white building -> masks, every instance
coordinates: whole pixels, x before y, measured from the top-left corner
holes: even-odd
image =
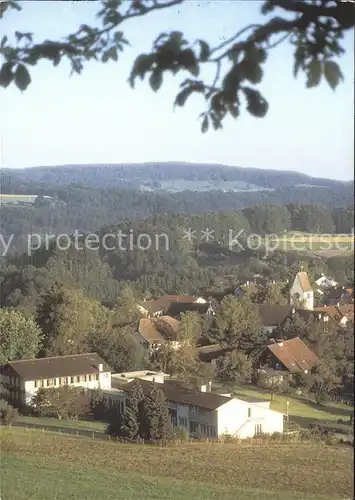
[[[324,273],[322,273],[322,275],[314,282],[322,289],[327,289],[335,287],[339,284],[331,278],[324,275]]]
[[[175,382],[167,381],[160,382],[156,380],[165,395],[168,403],[172,424],[184,428],[191,437],[200,436],[216,439],[225,435],[229,435],[243,439],[263,433],[270,434],[276,432],[283,433],[283,414],[270,409],[270,401],[250,402],[224,395],[206,392],[206,386],[202,386],[201,392],[194,392],[177,386]],[[124,412],[126,398],[133,386],[133,381],[123,385],[120,389],[113,389],[103,392],[109,405],[116,405]],[[138,379],[145,395],[148,395],[155,383],[146,380]]]
[[[111,389],[111,369],[98,354],[94,353],[86,354],[52,357],[28,360],[14,361],[1,365],[0,382],[1,397],[6,396],[16,401],[28,404],[30,404],[33,397],[40,388],[60,387],[66,385],[77,387],[82,387],[88,389]]]
[[[296,276],[290,291],[290,304],[299,307],[301,303],[304,308],[309,310],[313,310],[314,306],[314,292],[310,284],[307,272],[302,271],[298,272]]]

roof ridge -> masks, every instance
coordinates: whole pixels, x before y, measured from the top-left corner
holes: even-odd
[[[89,353],[85,353],[69,355],[62,355],[46,357],[38,358],[33,358],[20,360],[16,360],[8,361],[7,364],[18,363],[36,361],[44,360],[61,359],[65,358],[83,356],[87,356],[95,354],[97,355],[97,353],[95,352],[91,352]]]

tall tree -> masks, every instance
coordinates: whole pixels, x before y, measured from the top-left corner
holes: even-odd
[[[228,296],[223,299],[219,312],[216,317],[216,323],[219,334],[220,341],[228,345],[238,348],[244,343],[258,343],[261,335],[261,321],[255,304],[247,297],[237,300],[233,296]]]
[[[160,26],[158,35],[151,50],[139,55],[134,62],[129,81],[133,88],[138,79],[148,78],[151,88],[155,91],[159,90],[166,75],[189,74],[181,84],[181,89],[175,100],[176,106],[183,106],[192,94],[199,94],[206,100],[207,108],[202,115],[202,132],[207,131],[210,124],[216,129],[221,128],[225,116],[238,117],[241,111],[241,102],[245,98],[247,111],[255,117],[264,117],[268,110],[268,103],[257,87],[263,81],[265,61],[273,48],[283,42],[288,41],[294,48],[294,76],[301,71],[306,77],[306,87],[311,88],[317,87],[323,76],[333,90],[343,78],[337,59],[345,52],[340,43],[345,31],[353,28],[355,24],[354,10],[351,2],[336,0],[286,2],[282,0],[265,0],[260,11],[265,15],[265,22],[242,27],[231,37],[212,46],[203,39],[189,41],[180,31],[164,32],[164,26]],[[104,63],[110,60],[117,61],[121,53],[129,43],[122,30],[129,19],[144,18],[153,12],[176,7],[183,8],[184,0],[133,0],[119,1],[103,1],[98,10],[95,25],[82,24],[74,33],[69,33],[59,40],[48,40],[36,42],[32,33],[15,32],[16,45],[11,45],[6,35],[1,40],[1,51],[4,58],[0,73],[0,83],[4,88],[13,83],[22,91],[27,89],[31,82],[29,68],[45,58],[57,66],[63,59],[70,63],[73,72],[80,74],[88,60],[98,60]],[[10,9],[22,10],[19,3],[12,0],[1,2],[0,14],[2,18]],[[200,74],[207,67],[214,67],[215,73],[211,82],[204,81]],[[269,17],[269,13],[275,13],[274,17]]]
[[[39,352],[43,336],[42,332],[32,317],[27,317],[22,313],[14,309],[0,308],[0,363],[16,360],[35,358]]]
[[[164,394],[160,388],[156,385],[152,389],[144,401],[144,437],[149,440],[162,442],[167,441],[172,437],[172,430],[171,421],[169,413],[168,404]]]
[[[144,395],[143,390],[138,380],[133,381],[133,388],[128,394],[126,398],[125,407],[125,411],[122,419],[121,432],[122,436],[130,440],[135,440],[142,432],[143,418],[143,407]]]
[[[108,318],[108,311],[100,303],[91,300],[84,296],[82,290],[66,290],[62,288],[58,289],[53,289],[49,292],[44,294],[40,305],[38,309],[38,322],[44,332],[45,338],[44,347],[47,355],[63,355],[74,354],[87,351],[89,333],[99,328],[104,328]]]
[[[238,383],[248,381],[250,381],[251,374],[252,368],[252,362],[251,358],[242,352],[238,352],[237,350],[234,350],[224,356],[220,357],[217,361],[216,373],[218,378],[221,380],[234,383]]]

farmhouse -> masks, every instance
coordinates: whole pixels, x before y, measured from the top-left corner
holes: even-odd
[[[40,388],[60,387],[66,385],[91,389],[109,389],[111,386],[111,369],[97,353],[52,357],[36,359],[16,361],[12,361],[2,365],[0,374],[1,390],[2,394],[20,403],[30,404],[32,398]]]
[[[146,396],[157,382],[167,398],[172,425],[184,428],[189,433],[190,437],[204,436],[212,439],[216,439],[226,434],[242,438],[253,437],[258,434],[265,433],[283,432],[283,414],[270,410],[270,402],[264,401],[256,401],[250,402],[234,398],[229,395],[224,395],[208,392],[206,386],[202,386],[200,391],[192,391],[180,387],[174,382],[165,380],[161,382],[138,379]],[[124,412],[126,397],[133,388],[133,381],[122,385],[120,390],[104,391],[104,395],[108,399],[108,403],[117,405]]]
[[[209,345],[201,346],[197,348],[198,356],[201,362],[210,363],[214,366],[216,365],[217,359],[223,356],[227,353],[233,350],[233,347],[229,346],[223,346],[219,344],[213,344]]]
[[[281,378],[285,375],[294,375],[298,373],[309,373],[312,368],[319,363],[319,359],[306,345],[298,336],[292,339],[278,341],[272,340],[269,345],[265,346],[259,354],[254,358],[254,368],[261,372],[263,372],[270,376],[274,376],[280,373]]]
[[[140,344],[146,349],[150,351],[158,348],[165,343],[169,343],[174,348],[178,348],[180,344],[179,345],[178,337],[179,321],[169,316],[165,316],[155,317],[157,318],[141,318],[139,322],[138,329],[136,333],[136,337]]]
[[[145,301],[137,305],[138,310],[146,317],[156,317],[161,316],[167,314],[170,306],[175,303],[184,304],[205,304],[207,301],[201,297],[178,296],[174,295],[165,295],[155,300],[151,300]]]
[[[338,287],[330,288],[325,295],[325,304],[328,306],[336,305],[339,306],[347,305],[353,303],[354,303],[354,293],[352,288]]]

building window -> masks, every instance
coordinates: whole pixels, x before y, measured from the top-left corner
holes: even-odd
[[[57,380],[55,377],[53,380],[53,385],[56,386],[57,384]]]
[[[88,377],[90,382],[92,380],[92,376],[90,375]]]
[[[124,413],[124,403],[122,400],[120,403],[120,412],[123,413]]]
[[[198,423],[193,421],[190,421],[190,433],[197,433],[198,431]]]
[[[73,384],[74,382],[74,377],[72,377],[74,376],[70,377],[70,383]]]
[[[38,386],[38,381],[34,381],[34,387],[37,388]]]
[[[248,408],[248,418],[251,418],[251,408]]]
[[[99,374],[95,374],[95,380],[98,381],[99,379]]]
[[[186,428],[188,425],[187,418],[183,417],[179,417],[179,426],[184,427]]]
[[[256,424],[255,427],[255,435],[259,435],[262,434],[262,425],[260,424]]]
[[[42,389],[44,386],[44,380],[41,380],[40,382]]]
[[[87,382],[87,375],[84,375],[84,381]]]

